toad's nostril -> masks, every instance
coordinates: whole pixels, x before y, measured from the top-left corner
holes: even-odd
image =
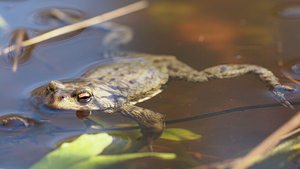
[[[60,100],[66,99],[65,98],[65,96],[60,96]]]

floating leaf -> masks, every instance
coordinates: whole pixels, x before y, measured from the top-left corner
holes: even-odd
[[[165,129],[161,137],[159,138],[161,138],[174,141],[193,140],[201,138],[201,135],[196,134],[188,130],[180,128],[168,128],[166,129]]]
[[[41,160],[37,163],[30,168],[32,169],[44,169],[42,168],[48,169],[52,168],[59,169],[68,168],[78,162],[89,158],[97,155],[103,151],[106,147],[112,143],[112,137],[105,133],[101,133],[94,135],[90,135],[86,134],[82,135],[74,141],[70,143],[64,143],[57,149],[49,153]]]
[[[116,155],[99,155],[104,149],[112,143],[112,137],[105,133],[101,133],[97,134],[86,134],[82,135],[72,142],[70,143],[64,143],[57,149],[49,153],[41,160],[32,166],[30,169],[63,169],[67,168],[72,169],[87,168],[91,169],[94,168],[98,168],[114,164],[128,160],[133,159],[145,157],[155,157],[163,159],[172,159],[176,158],[176,155],[172,153],[155,153],[151,152],[141,153],[135,153]]]
[[[110,165],[111,165],[125,161],[139,158],[148,157],[153,157],[169,160],[176,158],[176,155],[172,153],[161,153],[148,152],[144,153],[134,153],[118,155],[105,155],[93,157],[88,160],[83,161],[71,167],[71,169],[81,169],[85,168],[92,169],[97,169],[102,167],[106,167]]]

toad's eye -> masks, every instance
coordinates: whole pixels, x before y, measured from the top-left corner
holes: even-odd
[[[92,99],[92,95],[87,91],[82,91],[77,94],[77,98],[78,102],[83,103],[89,103]]]

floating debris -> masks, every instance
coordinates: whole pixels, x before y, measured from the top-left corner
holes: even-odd
[[[29,127],[34,125],[34,120],[32,119],[27,118],[20,115],[12,114],[8,114],[10,115],[6,115],[0,116],[0,130],[15,130],[20,129],[29,128]]]
[[[28,32],[30,32],[33,30],[26,30],[22,28],[16,30],[11,33],[11,38],[9,44],[9,46],[15,46],[15,50],[7,54],[9,62],[13,64],[12,69],[13,72],[16,72],[19,64],[23,64],[24,63],[30,59],[31,53],[34,48],[34,45],[28,46],[29,47],[24,47],[23,48],[22,43],[24,40],[28,40],[29,38]]]
[[[145,8],[149,5],[147,1],[140,1],[135,3],[134,3],[117,9],[98,16],[69,25],[55,29],[53,30],[40,35],[28,40],[22,42],[21,45],[24,47],[39,43],[59,36],[68,33],[88,27],[93,26],[97,24],[102,23],[109,20],[132,13]],[[17,46],[16,45],[12,45],[0,51],[0,55],[8,53],[12,51],[16,50]]]

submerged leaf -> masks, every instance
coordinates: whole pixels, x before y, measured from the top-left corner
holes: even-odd
[[[134,153],[118,155],[105,155],[93,157],[88,160],[83,161],[70,168],[73,169],[81,169],[85,168],[92,169],[96,169],[102,167],[106,167],[110,165],[111,165],[125,161],[140,158],[149,157],[153,157],[160,158],[166,160],[176,159],[176,155],[172,153],[159,153],[151,152],[147,152],[145,153]]]
[[[99,155],[104,149],[112,143],[113,137],[105,133],[100,133],[98,134],[86,134],[82,135],[72,142],[70,143],[64,143],[57,149],[49,153],[41,160],[32,166],[30,169],[62,169],[69,168],[73,169],[90,168],[88,169],[96,168],[100,168],[106,166],[112,165],[118,163],[128,160],[139,158],[148,157],[155,157],[168,160],[176,158],[176,155],[172,153],[155,153],[151,152],[141,153],[135,153],[116,155]]]
[[[192,140],[198,139],[201,138],[201,135],[196,134],[186,129],[178,128],[169,128],[165,129],[161,137],[159,138],[175,141]]]
[[[106,147],[112,143],[112,137],[105,133],[101,133],[93,135],[86,134],[82,135],[74,141],[70,143],[66,143],[62,144],[59,148],[49,153],[41,160],[37,163],[30,168],[32,169],[44,169],[42,168],[48,169],[52,168],[59,169],[68,168],[76,163],[81,161],[97,155],[103,151]]]

